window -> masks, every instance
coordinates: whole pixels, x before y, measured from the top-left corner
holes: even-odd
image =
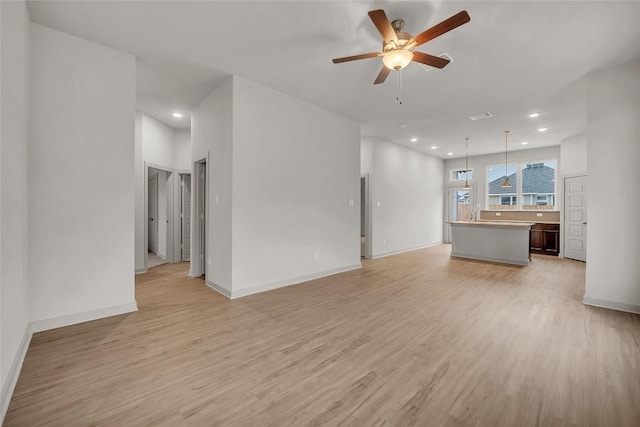
[[[521,165],[522,184],[523,210],[552,210],[556,209],[555,202],[555,188],[556,160],[551,161],[537,162],[528,162]]]
[[[451,171],[450,180],[453,181],[458,181],[473,180],[473,169],[467,169],[469,170],[461,169],[456,169]]]
[[[517,165],[513,164],[508,164],[506,170],[506,174],[512,187],[502,188],[505,177],[505,165],[496,165],[488,167],[487,171],[488,199],[488,208],[492,210],[517,209],[518,200],[517,193],[518,182]]]

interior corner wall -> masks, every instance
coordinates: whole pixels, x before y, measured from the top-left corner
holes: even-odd
[[[134,279],[134,205],[135,87],[135,58],[131,55],[32,23],[30,27],[30,129],[28,198],[29,208],[29,283],[31,316],[37,328],[45,329],[135,310]]]
[[[373,258],[441,243],[443,234],[442,214],[443,210],[443,160],[383,140],[371,138],[372,150],[372,171],[370,175],[371,231],[371,248]]]
[[[573,137],[562,140],[560,145],[561,155],[560,154],[562,175],[568,175],[587,174],[587,141],[585,135],[578,135]]]
[[[233,83],[233,297],[249,294],[304,281],[312,278],[360,267],[360,225],[359,221],[360,177],[360,127],[357,122],[234,75]]]
[[[145,236],[145,211],[146,207],[145,198],[145,177],[143,153],[143,114],[138,112],[135,117],[134,167],[135,221],[135,273],[141,273],[146,271]]]
[[[0,423],[5,412],[22,358],[20,354],[26,350],[29,321],[28,286],[28,210],[27,187],[28,183],[27,164],[28,129],[29,19],[25,2],[4,2],[0,3],[1,76],[0,81],[0,286],[0,380],[2,393]]]
[[[623,66],[590,73],[587,82],[587,130],[586,134],[588,157],[588,222],[585,303],[640,313],[640,246],[637,241],[640,234],[640,222],[637,217],[640,210],[640,193],[637,185],[640,181],[640,74],[640,60]]]
[[[219,288],[227,295],[231,295],[232,257],[232,157],[233,131],[232,126],[233,78],[229,77],[218,87],[211,92],[192,112],[191,130],[192,150],[191,158],[193,162],[208,158],[207,169],[206,202],[206,228],[207,240],[206,279],[210,284]],[[192,228],[195,221],[196,210],[192,208]],[[192,230],[192,244],[194,244],[194,234]]]

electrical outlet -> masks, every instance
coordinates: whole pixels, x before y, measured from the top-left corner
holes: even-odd
[[[536,216],[538,217],[542,217],[543,215],[543,213],[537,213]]]
[[[383,245],[386,245],[387,243],[387,239],[385,238],[383,238]]]
[[[208,266],[211,266],[212,262],[212,259],[210,258],[208,258]]]
[[[316,253],[314,253],[314,260],[317,261],[319,260],[319,255],[316,251]]]
[[[497,216],[501,216],[501,213],[500,212],[496,212],[495,215]]]

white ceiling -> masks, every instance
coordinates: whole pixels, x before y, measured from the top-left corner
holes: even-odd
[[[584,75],[588,72],[640,58],[640,2],[586,1],[361,1],[291,1],[127,2],[29,1],[30,18],[37,23],[133,54],[138,58],[137,95],[140,110],[176,128],[189,128],[189,111],[230,74],[238,75],[352,118],[362,123],[362,136],[383,138],[442,158],[464,156],[464,137],[470,137],[470,155],[498,152],[504,149],[503,130],[510,129],[510,150],[557,145],[562,139],[581,133],[585,125]],[[366,12],[383,7],[390,19],[405,19],[405,31],[414,35],[462,10],[467,10],[472,21],[416,49],[436,55],[446,52],[455,60],[442,70],[426,71],[414,63],[401,72],[402,106],[397,103],[396,73],[391,74],[384,85],[371,84],[382,66],[378,58],[333,65],[331,58],[380,50],[381,39]],[[488,111],[495,116],[490,119],[472,122],[467,116]],[[187,116],[176,120],[170,114],[178,109]],[[535,131],[542,124],[550,129],[545,134]],[[527,118],[532,111],[542,113],[536,120]],[[408,141],[414,136],[420,139],[415,145]],[[518,143],[529,140],[527,147]]]

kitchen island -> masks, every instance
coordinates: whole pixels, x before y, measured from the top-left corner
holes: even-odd
[[[451,221],[447,223],[451,225],[451,241],[452,247],[451,256],[520,265],[528,265],[530,258],[529,254],[530,242],[530,230],[534,222],[519,222],[485,221],[479,220],[477,221]]]

